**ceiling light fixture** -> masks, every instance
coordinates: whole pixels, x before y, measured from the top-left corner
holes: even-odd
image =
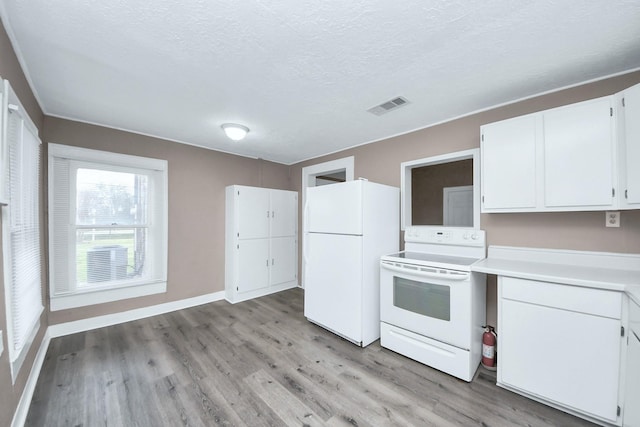
[[[248,132],[249,132],[249,128],[243,125],[230,123],[226,123],[221,125],[221,127],[224,131],[227,137],[234,141],[239,141],[245,138]]]

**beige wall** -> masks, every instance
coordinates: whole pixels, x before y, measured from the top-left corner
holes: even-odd
[[[45,312],[41,318],[41,328],[17,378],[15,385],[12,385],[6,337],[6,323],[5,294],[3,277],[4,277],[2,262],[2,248],[0,244],[0,330],[4,331],[3,337],[5,350],[0,358],[0,426],[6,426],[10,425],[14,413],[25,386],[28,375],[47,326],[47,316]],[[43,114],[31,90],[23,73],[4,27],[0,22],[0,77],[9,80],[18,97],[36,126],[42,130]],[[0,228],[0,240],[1,238],[1,226]]]
[[[621,76],[549,94],[469,116],[400,136],[296,164],[292,168],[292,181],[297,191],[301,190],[301,169],[306,166],[348,156],[355,156],[355,177],[367,177],[371,181],[400,186],[400,163],[431,156],[479,147],[479,127],[484,124],[516,116],[611,94],[640,82],[640,71]],[[640,210],[621,212],[621,228],[604,228],[605,212],[543,213],[517,214],[481,214],[481,228],[487,232],[487,245],[503,245],[600,251],[640,253]],[[491,278],[488,293],[488,321],[495,325],[495,281]]]
[[[46,116],[44,124],[44,141],[127,154],[164,159],[168,161],[169,203],[168,262],[168,284],[166,293],[80,308],[51,312],[49,316],[50,325],[178,300],[224,290],[224,260],[225,186],[235,184],[290,189],[289,167],[275,163],[236,156],[116,130]]]

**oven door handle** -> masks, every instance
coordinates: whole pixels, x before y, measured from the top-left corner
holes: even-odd
[[[405,274],[409,275],[432,278],[456,281],[463,281],[469,278],[470,273],[453,271],[445,273],[437,272],[439,271],[432,272],[419,269],[411,269],[400,267],[387,263],[383,261],[381,264],[382,267],[388,270]]]

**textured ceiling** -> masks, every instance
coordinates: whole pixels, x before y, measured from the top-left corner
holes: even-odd
[[[329,1],[291,0],[99,1],[1,0],[2,19],[45,114],[118,128],[227,152],[289,164],[410,131],[477,110],[562,87],[640,67],[640,1],[582,0],[411,0],[395,1],[373,0]],[[224,137],[220,124],[237,121],[252,129],[245,141],[233,142]],[[377,117],[365,110],[398,96],[405,96],[412,104]]]

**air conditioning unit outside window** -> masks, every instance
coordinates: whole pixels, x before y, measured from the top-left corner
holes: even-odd
[[[92,283],[106,281],[127,279],[128,248],[120,245],[109,245],[107,246],[97,246],[87,250],[87,282]]]

